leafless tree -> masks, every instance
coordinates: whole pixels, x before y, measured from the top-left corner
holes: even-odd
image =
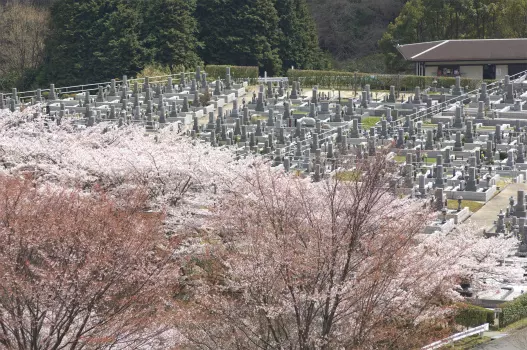
[[[48,29],[48,22],[49,14],[47,9],[28,4],[23,4],[16,2],[10,2],[0,6],[0,90],[5,90],[10,88],[19,81],[27,71],[38,68],[43,59],[44,47],[44,42]]]

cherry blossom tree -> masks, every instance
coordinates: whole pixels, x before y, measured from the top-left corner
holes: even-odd
[[[168,346],[175,339],[173,335],[166,337],[166,331],[171,328],[164,315],[171,304],[171,294],[178,280],[177,265],[171,257],[175,242],[162,233],[162,214],[147,214],[143,210],[145,199],[143,194],[135,192],[121,198],[126,205],[118,205],[101,193],[97,196],[82,194],[75,191],[36,186],[34,181],[2,175],[0,179],[0,345],[7,349],[111,349],[158,348]]]
[[[159,277],[148,280],[144,294],[164,302],[165,309],[144,304],[142,297],[120,317],[112,319],[86,336],[92,339],[166,339],[189,348],[222,349],[240,348],[291,349],[326,349],[413,348],[447,334],[453,303],[461,298],[456,291],[461,281],[470,281],[474,288],[521,278],[523,272],[498,263],[518,245],[514,239],[478,237],[471,226],[459,226],[450,233],[423,234],[425,225],[435,216],[420,200],[402,199],[393,195],[390,186],[395,170],[395,163],[383,153],[358,162],[352,170],[356,176],[334,176],[317,183],[284,172],[252,157],[239,158],[228,148],[215,148],[179,133],[169,126],[148,136],[141,126],[101,123],[89,128],[78,128],[74,120],[65,118],[60,125],[44,117],[35,106],[20,112],[0,111],[0,171],[11,176],[29,176],[35,187],[49,190],[25,191],[35,197],[34,205],[45,213],[67,214],[54,225],[42,225],[73,250],[91,262],[85,266],[97,266],[88,253],[93,250],[110,261],[113,254],[132,254],[107,266],[133,273],[126,291],[132,290],[137,276],[145,277],[146,269],[164,261],[172,267],[159,272]],[[149,215],[154,224],[163,212],[163,233],[179,243],[173,250],[164,235],[154,234],[138,218],[110,225],[116,207],[128,215]],[[49,253],[37,238],[35,215],[20,217],[21,232],[29,231],[27,247],[37,247],[53,258],[69,250],[56,249]],[[144,237],[152,254],[141,258],[126,250],[117,251],[118,244],[140,242]],[[50,264],[53,275],[76,276],[60,264]],[[61,289],[60,299],[77,301],[79,292]],[[133,233],[115,236],[108,231],[113,226]],[[85,232],[95,235],[99,230],[107,235],[91,242]],[[40,327],[47,332],[56,324],[50,321]],[[130,331],[141,327],[154,337]],[[34,278],[27,288],[35,292],[37,284]],[[163,284],[159,295],[152,289],[157,283]],[[48,207],[37,195],[46,194]],[[82,327],[76,318],[69,327]],[[133,318],[137,310],[146,317]],[[88,228],[77,233],[75,225]],[[75,241],[76,233],[85,238]],[[165,332],[172,325],[170,336]]]
[[[49,184],[53,183],[90,192],[93,188],[102,189],[110,195],[118,196],[121,191],[127,191],[131,188],[140,187],[148,191],[148,202],[152,210],[165,210],[167,230],[175,231],[182,227],[186,228],[198,226],[204,215],[208,215],[208,208],[214,204],[219,194],[230,189],[239,171],[252,162],[251,158],[237,160],[234,153],[227,149],[215,148],[181,134],[171,127],[165,128],[155,135],[146,135],[143,127],[139,125],[130,125],[119,128],[109,123],[101,123],[87,129],[79,129],[74,122],[65,118],[60,126],[44,117],[37,106],[18,112],[0,111],[0,168],[13,175],[30,173],[37,182]]]
[[[315,183],[263,166],[251,167],[240,180],[239,190],[226,198],[216,209],[215,233],[222,238],[222,244],[210,247],[209,258],[222,262],[223,279],[196,285],[193,309],[186,309],[188,317],[181,326],[190,343],[196,348],[333,349],[413,348],[448,333],[447,325],[452,314],[451,304],[461,297],[454,291],[462,279],[470,278],[474,284],[485,283],[501,274],[501,278],[522,277],[514,270],[501,268],[497,261],[501,254],[512,249],[517,241],[498,239],[488,240],[473,235],[470,227],[462,227],[449,234],[423,235],[423,228],[432,215],[422,201],[396,198],[388,185],[393,173],[393,165],[384,153],[357,164],[355,171],[359,175],[348,181],[340,181],[338,175],[324,182]]]

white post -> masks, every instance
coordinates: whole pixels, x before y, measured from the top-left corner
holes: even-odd
[[[267,81],[267,73],[265,70],[264,75],[264,82],[266,85]]]

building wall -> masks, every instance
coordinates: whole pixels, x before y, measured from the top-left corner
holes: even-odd
[[[481,65],[476,65],[474,66],[460,66],[460,69],[461,77],[465,78],[482,79],[483,77],[483,66]]]
[[[453,61],[435,62],[429,61],[431,62],[426,62],[426,65],[434,66],[445,65],[475,65],[494,64],[499,65],[516,64],[527,63],[527,58],[524,60],[516,60],[488,61]]]
[[[434,76],[434,78],[437,74],[438,66],[426,66],[425,69],[425,76]]]
[[[508,73],[508,65],[506,64],[499,64],[501,65],[496,65],[496,79],[498,79],[499,80],[504,78]]]
[[[436,76],[438,67],[441,66],[460,66],[462,77],[481,79],[483,78],[483,66],[486,64],[496,64],[496,79],[498,80],[502,79],[508,74],[509,64],[527,64],[527,59],[525,60],[513,60],[505,61],[507,60],[497,61],[456,61],[434,62],[425,62],[425,76]]]

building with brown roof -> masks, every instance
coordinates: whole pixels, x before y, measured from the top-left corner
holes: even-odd
[[[398,45],[397,49],[407,61],[415,62],[417,75],[436,76],[457,76],[480,79],[501,79],[506,75],[512,75],[527,70],[527,39],[521,38],[517,39],[479,39],[457,40],[446,40],[402,45]]]

